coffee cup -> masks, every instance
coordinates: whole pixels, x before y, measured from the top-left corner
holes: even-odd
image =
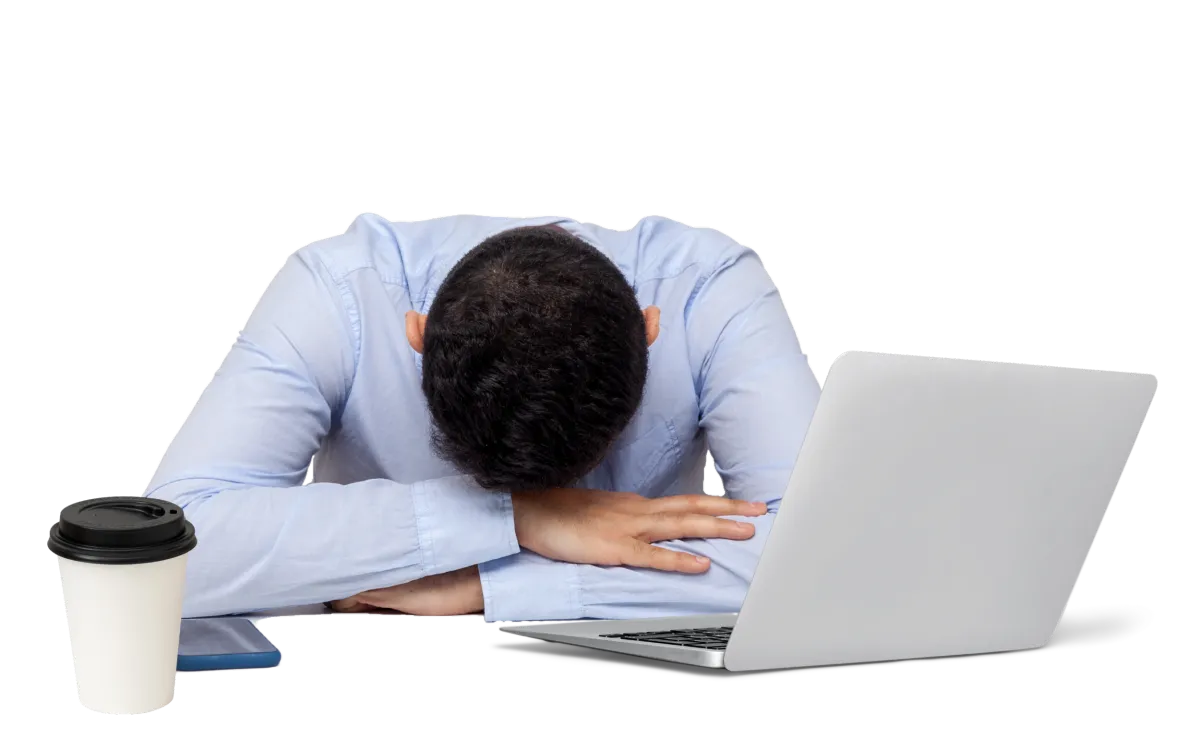
[[[156,499],[133,497],[109,497],[75,503],[62,510],[59,522],[51,528],[48,546],[58,556],[79,697],[85,707],[99,712],[127,714],[148,712],[169,704],[173,699],[187,554],[197,544],[194,529],[177,505]]]

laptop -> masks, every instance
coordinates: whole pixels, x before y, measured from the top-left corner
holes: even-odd
[[[871,353],[848,352],[832,366],[740,613],[618,621],[597,620],[504,627],[503,631],[534,638],[697,666],[743,671],[885,661],[1030,649],[1045,646],[1059,621],[1157,388],[1152,375]]]

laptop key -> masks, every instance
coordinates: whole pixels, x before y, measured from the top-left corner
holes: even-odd
[[[714,628],[680,629],[664,631],[647,631],[601,634],[600,637],[620,639],[630,641],[670,645],[707,650],[725,650],[733,627],[716,627]]]

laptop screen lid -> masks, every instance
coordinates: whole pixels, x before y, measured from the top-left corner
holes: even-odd
[[[780,509],[725,654],[725,667],[734,671],[900,659],[1012,650],[1045,645],[1059,620],[1152,399],[1157,381],[1149,375],[855,352],[842,355],[831,368]]]

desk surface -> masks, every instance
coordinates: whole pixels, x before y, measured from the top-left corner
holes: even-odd
[[[1191,710],[1186,691],[1163,678],[1164,668],[1181,675],[1200,667],[1190,618],[1165,616],[1180,604],[1177,587],[1107,586],[1086,597],[1083,606],[1069,609],[1054,640],[1043,650],[937,660],[735,673],[535,640],[497,640],[496,625],[480,624],[478,616],[449,622],[379,614],[326,614],[322,607],[254,614],[261,627],[283,649],[284,664],[275,671],[180,674],[173,713],[155,715],[155,719],[220,718],[312,719],[349,713],[362,718],[508,718],[552,712],[566,716],[648,714],[712,720],[747,711],[766,719],[784,712],[809,718],[823,712],[1028,712],[1161,710]],[[71,660],[58,663],[60,684],[71,684]],[[403,628],[405,624],[461,624],[456,628]],[[1163,617],[1121,618],[1127,612],[1163,612]],[[552,696],[522,688],[567,690]],[[446,694],[441,688],[488,689]],[[650,698],[640,690],[656,689]]]
[[[529,712],[703,712],[702,719],[734,712],[846,712],[850,710],[1063,710],[1183,710],[1181,692],[1154,678],[1154,644],[1141,646],[1138,660],[1115,651],[1111,631],[1102,638],[1120,664],[1078,646],[1089,639],[1078,609],[1064,617],[1062,640],[1036,651],[924,661],[735,673],[535,640],[497,640],[496,625],[481,624],[478,617],[462,620],[460,628],[403,628],[411,624],[435,624],[429,620],[379,614],[281,614],[261,621],[264,631],[284,649],[284,665],[274,671],[213,673],[180,677],[176,696],[179,718],[234,713],[319,716],[335,712],[404,716],[499,712],[510,718]],[[1105,674],[1130,672],[1135,667],[1148,679],[1112,686]],[[548,698],[521,689],[589,689]],[[446,695],[442,688],[489,689],[484,695],[469,691]],[[1164,635],[1159,644],[1178,642],[1181,633]],[[639,690],[657,689],[652,699]],[[707,690],[701,699],[694,690]]]

